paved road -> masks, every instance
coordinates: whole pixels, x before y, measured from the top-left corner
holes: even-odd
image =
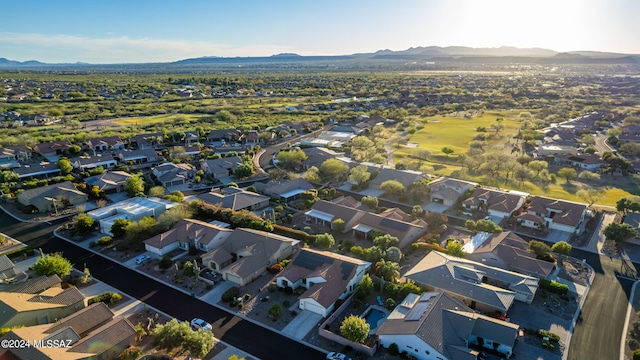
[[[253,355],[262,359],[324,359],[323,353],[233,315],[138,273],[128,268],[53,236],[52,232],[57,225],[18,223],[3,212],[0,216],[0,231],[40,249],[46,252],[63,251],[65,257],[82,269],[84,263],[91,269],[92,276],[148,304],[181,320],[186,320],[196,317],[201,317],[211,323],[216,337]]]
[[[586,259],[596,272],[591,288],[582,308],[582,312],[577,322],[570,344],[567,359],[571,360],[596,359],[618,359],[629,295],[633,281],[615,275],[619,274],[626,276],[637,274],[637,265],[630,262],[623,262],[619,259],[612,259],[607,256],[600,256],[596,254],[579,250],[573,250],[571,256],[581,259]]]

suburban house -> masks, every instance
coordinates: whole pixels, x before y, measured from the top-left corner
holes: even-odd
[[[87,147],[94,152],[99,151],[99,152],[111,150],[124,150],[125,147],[123,142],[119,136],[107,136],[109,137],[94,138],[87,140]]]
[[[201,168],[205,173],[210,175],[217,179],[232,176],[235,171],[239,165],[243,164],[242,159],[236,155],[232,157],[225,157],[217,159],[208,160],[201,162]]]
[[[487,265],[543,279],[547,278],[555,270],[555,264],[550,262],[538,259],[534,253],[528,251],[529,243],[511,231],[507,231],[496,234],[492,234],[484,232],[480,232],[473,236],[469,242],[463,245],[463,249],[467,254],[464,258]]]
[[[126,182],[131,176],[129,173],[122,171],[110,171],[103,174],[92,176],[85,179],[86,184],[91,187],[96,186],[107,194],[116,193],[124,191],[124,189]]]
[[[137,149],[139,150],[123,151],[118,153],[117,156],[120,160],[122,162],[126,164],[131,163],[135,165],[144,164],[153,164],[163,159],[152,149]]]
[[[257,130],[249,130],[243,135],[242,140],[246,146],[254,146],[258,144],[259,144],[259,136]]]
[[[41,212],[55,211],[60,210],[67,206],[80,204],[88,201],[88,195],[76,189],[75,185],[69,181],[65,181],[60,183],[26,190],[17,195],[17,200],[21,205],[26,206],[33,205]]]
[[[263,209],[269,205],[270,199],[269,197],[238,188],[230,187],[225,188],[214,188],[211,192],[198,195],[197,198],[207,203],[220,206],[224,208],[228,208],[234,210],[247,210],[251,211]]]
[[[20,166],[20,162],[26,161],[31,159],[31,151],[24,145],[19,145],[17,146],[8,146],[0,148],[0,168],[15,168]]]
[[[237,228],[229,235],[221,246],[209,252],[202,256],[202,261],[204,265],[221,274],[224,279],[242,286],[246,285],[263,274],[268,267],[290,257],[298,250],[300,241],[276,234],[245,228]]]
[[[414,294],[408,294],[403,301],[398,304],[377,331],[378,337],[381,345],[387,348],[392,344],[397,344],[399,352],[405,352],[420,360],[479,360],[480,351],[467,347],[471,344],[478,345],[482,344],[485,348],[497,351],[509,358],[512,354],[519,328],[517,324],[492,318],[477,313],[457,298],[446,293],[427,292],[420,295]]]
[[[190,157],[195,156],[200,154],[200,150],[201,150],[199,146],[175,146],[168,149],[170,158],[181,157]]]
[[[51,163],[45,162],[38,164],[24,165],[13,169],[14,172],[18,174],[19,178],[26,180],[36,178],[47,178],[61,175],[61,172],[56,163]]]
[[[394,180],[400,182],[406,189],[414,183],[427,178],[421,172],[409,170],[398,170],[382,168],[377,171],[377,175],[373,179],[369,181],[369,188],[375,189],[379,189],[382,183],[388,180]],[[370,171],[371,174],[374,175],[376,171]]]
[[[133,137],[129,139],[129,147],[132,151],[132,149],[139,149],[152,148],[161,144],[164,142],[164,134],[161,132],[155,132],[157,133],[138,134]]]
[[[630,126],[626,126],[622,128],[622,132],[618,137],[618,139],[622,142],[640,142],[640,125],[632,125]]]
[[[83,294],[75,287],[62,289],[60,277],[54,276],[48,278],[43,277],[29,280],[25,283],[21,283],[22,287],[15,286],[2,292],[0,298],[0,327],[11,327],[19,325],[29,326],[50,323],[69,315],[85,307]]]
[[[567,165],[583,170],[594,171],[604,166],[605,161],[601,159],[599,155],[593,154],[577,154],[575,155],[571,154],[559,155],[554,158],[554,162]]]
[[[506,315],[514,300],[521,301],[530,304],[533,300],[538,287],[539,278],[520,274],[469,260],[455,257],[436,251],[432,251],[404,275],[406,278],[422,285],[445,291],[462,299],[473,309],[489,312],[496,312]]]
[[[502,219],[511,217],[513,213],[521,207],[525,203],[526,196],[521,193],[513,193],[481,188],[476,188],[471,196],[462,202],[463,211],[466,215],[473,216],[473,212],[478,212],[489,215],[495,218]]]
[[[73,145],[69,140],[65,140],[61,141],[49,142],[37,144],[34,147],[34,152],[39,154],[46,158],[55,157],[58,155],[62,155],[67,153],[68,151]]]
[[[479,184],[471,182],[450,178],[442,177],[435,180],[430,183],[430,196],[431,202],[439,203],[449,208],[457,203],[457,201],[471,189]]]
[[[388,234],[399,238],[399,247],[402,248],[409,245],[425,233],[427,229],[427,225],[424,221],[420,219],[410,222],[399,220],[396,215],[396,211],[377,214],[323,200],[319,200],[305,213],[306,221],[312,221],[316,224],[324,226],[331,226],[332,222],[337,219],[342,219],[345,224],[345,228],[344,232],[352,231],[353,235],[361,235],[367,238],[376,233]]]
[[[107,235],[114,236],[111,232],[111,228],[116,219],[122,218],[131,221],[137,221],[145,217],[156,217],[178,204],[170,201],[154,197],[145,198],[136,197],[103,207],[88,212],[87,215],[99,223],[99,231]]]
[[[333,131],[323,131],[313,137],[307,137],[300,140],[300,144],[304,146],[319,147],[340,148],[358,135],[353,133],[353,128],[351,132]]]
[[[11,279],[16,276],[15,265],[6,255],[0,255],[0,283],[8,279]]]
[[[623,223],[631,225],[639,234],[637,238],[640,239],[640,213],[636,212],[627,212],[625,216],[624,217]]]
[[[302,177],[292,180],[285,180],[278,182],[271,181],[265,184],[258,182],[253,185],[258,191],[277,200],[282,200],[286,202],[294,200],[298,198],[304,192],[314,188],[314,186]]]
[[[585,217],[588,213],[586,204],[535,196],[529,205],[526,212],[518,216],[518,223],[522,226],[537,229],[546,228],[571,233],[581,234],[584,230],[585,224]]]
[[[80,157],[73,160],[72,164],[74,168],[78,169],[83,172],[101,166],[105,169],[110,169],[116,166],[119,163],[111,156],[91,156],[89,157]]]
[[[302,150],[308,158],[304,161],[303,166],[306,170],[312,167],[320,168],[323,162],[329,159],[339,159],[344,158],[344,153],[335,151],[327,148],[321,147],[309,147]]]
[[[242,134],[239,130],[235,129],[219,129],[217,130],[211,130],[207,137],[207,141],[210,143],[220,142],[224,140],[226,142],[237,142],[240,138]]]
[[[536,152],[538,157],[543,158],[552,155],[552,156],[565,155],[569,154],[574,155],[578,152],[575,146],[570,146],[551,144],[543,144],[538,146]]]
[[[15,359],[114,359],[118,357],[122,351],[134,343],[136,332],[135,327],[126,319],[122,317],[115,317],[113,312],[103,302],[98,302],[65,317],[52,324],[46,324],[13,329],[1,339],[6,339],[28,341],[33,345],[33,341],[43,341],[44,345],[49,340],[67,340],[69,346],[13,347],[0,350],[0,358]]]
[[[153,173],[164,188],[168,187],[186,184],[187,181],[194,178],[196,173],[195,168],[188,164],[162,163],[164,164],[159,165],[153,169]]]
[[[197,220],[191,219],[183,219],[177,223],[169,230],[144,241],[146,251],[162,256],[176,249],[189,250],[191,245],[202,251],[209,251],[222,245],[225,239],[234,231]]]
[[[321,251],[302,248],[293,258],[284,270],[277,276],[276,283],[281,288],[289,287],[293,289],[301,287],[307,289],[298,297],[300,310],[309,310],[326,318],[334,310],[336,302],[347,297],[354,292],[361,279],[371,264],[361,260],[327,251]]]

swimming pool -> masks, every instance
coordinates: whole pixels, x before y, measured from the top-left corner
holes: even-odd
[[[370,326],[370,334],[373,334],[378,327],[382,325],[388,313],[374,307],[370,307],[367,311],[366,310],[363,316],[362,316],[365,320]]]

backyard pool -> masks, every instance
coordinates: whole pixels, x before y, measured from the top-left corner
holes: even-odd
[[[370,334],[374,334],[378,327],[382,325],[388,314],[385,308],[380,308],[377,306],[370,306],[363,314],[360,318],[364,318],[366,322],[370,325]]]

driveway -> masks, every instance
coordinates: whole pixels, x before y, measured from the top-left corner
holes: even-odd
[[[230,288],[238,285],[230,281],[224,281],[215,285],[213,289],[200,297],[200,301],[201,300],[210,304],[214,304],[218,303],[221,299],[222,294]]]
[[[304,310],[295,317],[281,332],[286,335],[296,339],[301,340],[312,330],[316,328],[318,323],[322,320],[322,316],[318,314],[308,310]]]
[[[555,243],[562,241],[569,242],[570,239],[572,234],[563,231],[557,230],[550,230],[550,232],[546,239],[548,242]]]
[[[557,316],[530,305],[515,300],[512,306],[508,313],[511,322],[517,324],[522,328],[541,329],[539,328],[546,329],[560,336],[562,342],[565,342],[571,325],[571,321],[563,319]]]
[[[449,207],[443,204],[441,204],[434,202],[430,202],[425,205],[423,205],[423,210],[430,212],[444,213],[445,211],[449,209]]]

